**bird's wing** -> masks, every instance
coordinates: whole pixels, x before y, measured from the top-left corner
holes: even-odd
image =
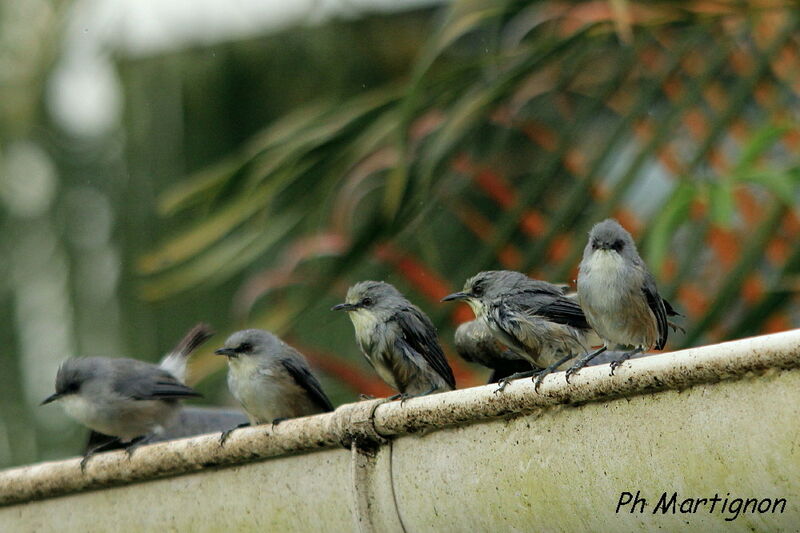
[[[545,286],[543,290],[529,290],[508,296],[503,299],[505,303],[518,312],[530,316],[538,316],[552,322],[571,326],[580,329],[590,329],[584,314],[578,303],[559,294],[555,294],[553,290]]]
[[[119,375],[113,385],[115,392],[135,400],[146,400],[173,399],[189,397],[198,397],[203,396],[178,380],[168,372],[155,366],[141,367],[134,373],[135,377],[122,379]]]
[[[394,314],[393,319],[401,329],[401,336],[397,341],[401,350],[416,352],[440,375],[451,388],[455,388],[455,379],[451,369],[438,342],[435,328],[428,318],[420,311],[412,306]]]
[[[311,373],[309,369],[294,359],[282,358],[280,362],[297,384],[305,390],[315,405],[325,412],[333,411],[334,409],[332,405],[315,376]]]
[[[590,327],[580,306],[575,302],[566,298],[559,297],[541,307],[534,313],[556,323],[568,325],[580,329],[589,329]]]
[[[646,298],[648,305],[656,319],[658,334],[658,339],[655,348],[660,350],[665,346],[668,335],[668,330],[667,313],[664,300],[659,295],[653,276],[648,272],[646,275],[642,290]]]

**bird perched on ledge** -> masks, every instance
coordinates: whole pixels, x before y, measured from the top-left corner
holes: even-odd
[[[175,348],[163,358],[160,365],[126,358],[93,357],[68,359],[59,367],[55,386],[56,392],[43,401],[42,405],[56,401],[61,403],[67,414],[92,430],[114,438],[87,451],[81,463],[82,471],[92,455],[119,441],[128,444],[126,449],[130,455],[137,446],[144,443],[154,433],[160,432],[180,410],[179,399],[202,396],[182,382],[188,355],[213,334],[206,324],[199,324],[193,328]]]
[[[304,356],[272,333],[257,328],[235,332],[225,342],[223,347],[214,352],[218,355],[226,356],[228,360],[228,374],[227,379],[229,390],[242,406],[250,421],[223,432],[219,442],[223,445],[231,432],[240,427],[268,423],[276,424],[283,420],[332,411],[333,407],[317,379],[312,373]]]
[[[479,364],[493,370],[487,383],[495,383],[514,374],[523,373],[532,369],[531,364],[511,350],[508,349],[499,342],[483,320],[475,319],[459,325],[454,334],[454,345],[457,352],[465,361]]]
[[[605,343],[601,348],[584,356],[567,371],[566,378],[577,372],[593,358],[607,349],[609,343],[635,347],[611,362],[611,376],[618,366],[633,355],[654,348],[660,350],[665,346],[670,326],[676,329],[681,329],[667,320],[669,316],[680,316],[669,303],[660,296],[654,278],[639,255],[634,241],[630,234],[615,219],[607,219],[592,227],[579,269],[577,287],[579,301],[588,322]]]
[[[590,345],[593,334],[578,304],[565,296],[564,287],[530,278],[521,273],[512,271],[484,271],[466,281],[463,291],[446,296],[442,301],[464,300],[469,304],[476,316],[485,323],[499,341],[506,345],[520,357],[525,359],[535,368],[544,368],[510,376],[500,381],[500,392],[511,379],[535,375],[536,391],[544,377],[578,354],[585,353]]]
[[[381,378],[401,393],[391,398],[416,396],[455,389],[455,380],[452,371],[437,340],[436,330],[428,317],[417,307],[410,302],[394,287],[388,283],[375,281],[362,281],[351,287],[347,293],[346,302],[335,306],[331,309],[347,311],[353,324],[357,341],[365,357]]]

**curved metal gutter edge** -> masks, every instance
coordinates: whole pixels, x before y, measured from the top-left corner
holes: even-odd
[[[0,505],[58,496],[80,491],[125,484],[198,471],[207,468],[243,463],[318,449],[353,445],[357,449],[380,447],[389,437],[449,426],[467,424],[490,418],[527,413],[560,404],[575,404],[654,392],[743,377],[750,372],[800,367],[800,329],[636,359],[623,364],[611,377],[607,365],[585,368],[567,384],[561,372],[546,377],[537,395],[530,380],[515,381],[501,393],[495,394],[496,385],[489,385],[412,399],[404,403],[375,400],[342,405],[332,413],[285,421],[273,428],[268,425],[236,430],[222,448],[216,434],[154,444],[137,449],[131,458],[121,451],[96,455],[89,463],[85,473],[81,473],[78,459],[41,463],[0,472]]]

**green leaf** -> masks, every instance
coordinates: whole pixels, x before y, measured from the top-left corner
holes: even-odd
[[[227,181],[246,163],[240,157],[231,156],[210,167],[199,172],[191,177],[184,180],[171,188],[160,197],[157,206],[157,211],[160,216],[166,217],[188,208],[212,197],[225,186]]]
[[[647,263],[657,278],[660,273],[660,269],[671,247],[672,239],[677,228],[685,222],[692,202],[697,193],[696,185],[685,179],[673,191],[671,196],[657,216],[650,222],[651,230],[645,248]]]
[[[144,299],[151,301],[164,299],[206,283],[220,283],[248,266],[267,251],[294,228],[302,218],[297,212],[271,219],[266,228],[257,227],[236,235],[230,236],[211,249],[182,266],[143,285],[141,294]]]
[[[265,207],[265,202],[272,192],[270,187],[263,187],[258,190],[246,195],[241,195],[228,203],[210,217],[197,223],[186,232],[170,240],[155,251],[145,255],[138,261],[138,271],[143,274],[152,274],[172,267],[195,256],[215,242],[221,239],[251,216]]]
[[[746,143],[743,148],[738,161],[734,169],[734,174],[745,172],[756,163],[758,158],[773,145],[784,134],[791,129],[788,125],[782,125],[768,124],[758,129],[753,135],[748,138]]]
[[[768,169],[764,170],[758,170],[752,169],[735,175],[735,179],[740,182],[753,183],[762,186],[768,190],[784,203],[789,206],[793,206],[795,202],[795,198],[797,191],[797,184],[800,179],[800,168],[793,168],[782,172],[780,171]]]
[[[721,178],[717,181],[708,183],[707,189],[708,200],[711,220],[715,224],[725,227],[729,227],[733,218],[735,212],[735,208],[732,183],[730,179]]]

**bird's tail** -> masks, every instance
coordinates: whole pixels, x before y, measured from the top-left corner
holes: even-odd
[[[160,362],[160,367],[169,372],[180,381],[185,383],[187,370],[187,360],[189,355],[198,347],[215,333],[210,326],[204,323],[199,323],[192,328],[178,344],[174,347],[172,351],[165,355]]]

